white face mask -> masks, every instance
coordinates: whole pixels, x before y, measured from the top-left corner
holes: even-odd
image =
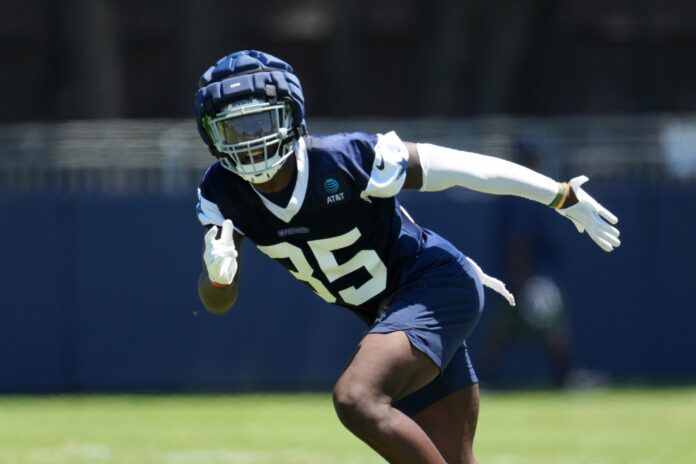
[[[223,166],[248,181],[254,183],[262,183],[271,179],[293,152],[292,135],[292,118],[287,104],[283,103],[273,105],[263,100],[255,99],[231,104],[216,116],[205,120],[204,124],[217,151],[223,155],[219,160]]]
[[[263,183],[269,181],[278,172],[290,155],[294,152],[292,143],[283,144],[282,150],[284,153],[278,153],[264,160],[255,163],[241,164],[241,167],[233,166],[228,157],[220,159],[220,163],[226,168],[234,172],[245,180],[252,183],[257,184]]]

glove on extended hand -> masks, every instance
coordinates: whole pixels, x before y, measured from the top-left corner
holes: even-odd
[[[218,229],[217,226],[213,226],[206,234],[204,239],[205,243],[204,259],[209,278],[213,282],[222,285],[228,285],[232,283],[237,270],[237,259],[238,254],[235,248],[233,237],[233,225],[231,220],[228,219],[223,222],[221,236],[218,240],[216,237]]]
[[[618,229],[609,224],[618,224],[618,218],[601,205],[586,192],[579,187],[583,184],[588,181],[588,177],[583,175],[573,178],[569,183],[579,202],[567,208],[555,210],[560,214],[568,218],[573,222],[580,233],[587,232],[590,237],[605,251],[609,252],[620,245],[619,237],[620,233]]]

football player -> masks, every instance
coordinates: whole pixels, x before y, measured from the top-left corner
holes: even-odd
[[[427,144],[403,142],[394,131],[385,134],[345,133],[317,136],[307,134],[302,88],[290,65],[267,53],[247,49],[223,57],[202,75],[195,100],[195,117],[201,137],[217,161],[206,171],[199,189],[197,211],[200,222],[209,229],[205,235],[204,268],[198,283],[199,298],[211,313],[224,313],[237,301],[241,243],[246,237],[262,252],[275,260],[324,300],[350,309],[370,326],[333,390],[334,406],[341,423],[391,463],[475,463],[472,448],[478,413],[479,395],[476,377],[465,342],[477,323],[484,304],[483,285],[491,287],[515,304],[502,283],[484,274],[478,266],[438,234],[415,223],[395,198],[403,188],[431,192],[458,186],[492,194],[516,195],[548,205],[572,221],[580,233],[584,231],[606,252],[620,245],[615,217],[580,187],[588,179],[583,176],[561,183],[519,165],[501,159]]]

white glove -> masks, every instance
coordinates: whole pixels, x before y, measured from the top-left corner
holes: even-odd
[[[238,252],[236,251],[233,239],[233,225],[231,220],[228,219],[223,222],[221,235],[220,239],[216,239],[218,229],[215,225],[207,232],[204,239],[205,243],[204,259],[206,266],[209,278],[212,282],[223,285],[228,285],[232,283],[238,267],[237,260]]]
[[[583,184],[589,180],[588,177],[583,175],[574,178],[568,183],[575,193],[578,200],[578,204],[562,209],[555,209],[558,213],[568,218],[573,222],[580,233],[586,231],[591,238],[604,250],[609,252],[620,245],[619,234],[619,230],[609,224],[617,224],[618,218],[602,206],[580,187]]]
[[[512,293],[508,291],[504,283],[497,279],[486,274],[474,260],[468,257],[466,257],[472,268],[478,276],[483,286],[487,287],[504,297],[510,305],[514,307],[516,304],[515,299]]]

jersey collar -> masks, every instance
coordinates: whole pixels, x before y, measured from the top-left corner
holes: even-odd
[[[309,166],[306,147],[304,140],[301,136],[295,144],[295,157],[297,165],[297,176],[294,189],[291,197],[286,207],[280,207],[266,198],[252,187],[252,188],[262,201],[265,207],[273,214],[285,223],[289,223],[302,207],[306,195],[309,172]]]

